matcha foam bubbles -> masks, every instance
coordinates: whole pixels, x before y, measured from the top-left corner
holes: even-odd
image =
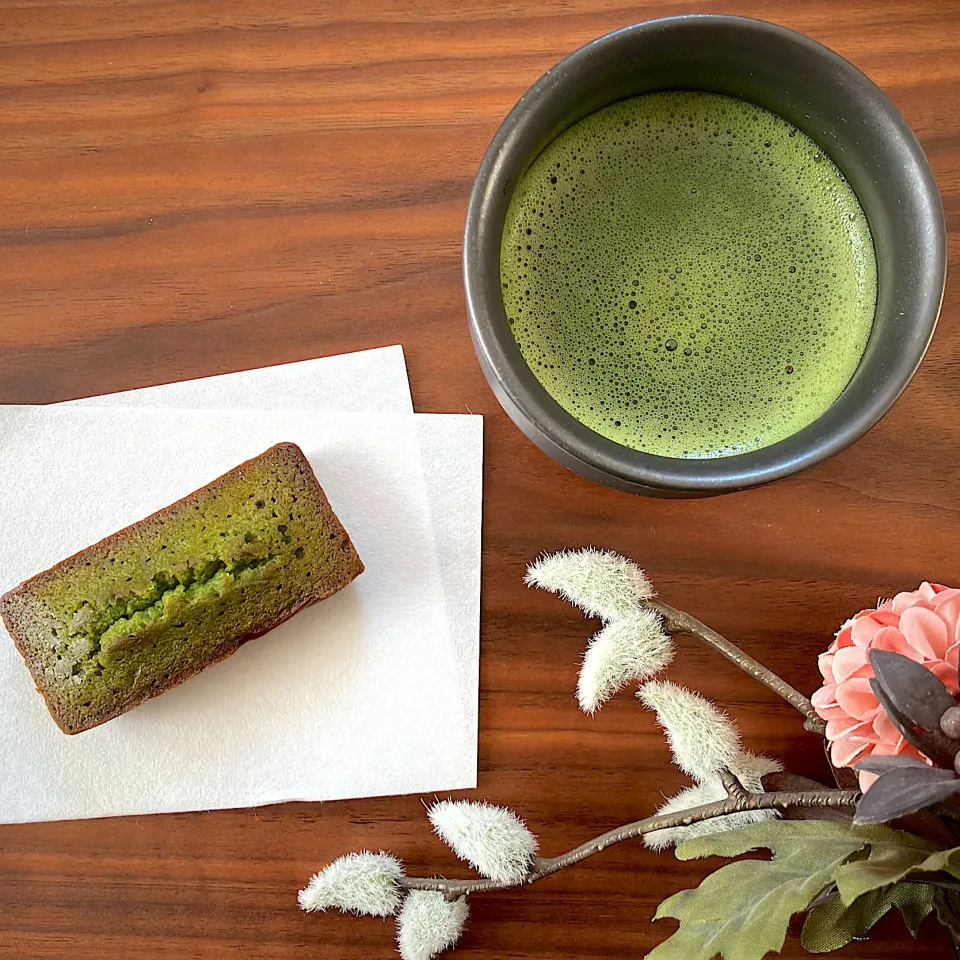
[[[518,185],[508,210],[501,248],[502,297],[511,328],[525,361],[555,400],[589,428],[625,446],[668,457],[723,457],[775,443],[812,422],[838,398],[859,364],[871,329],[876,301],[876,264],[868,223],[850,186],[813,140],[776,115],[747,102],[707,93],[667,92],[627,99],[590,115],[557,137],[536,159]]]

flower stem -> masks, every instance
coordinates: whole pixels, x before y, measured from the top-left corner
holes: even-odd
[[[651,600],[647,606],[662,616],[666,630],[670,635],[685,634],[695,637],[719,652],[746,673],[776,693],[806,717],[805,727],[813,732],[824,734],[826,726],[807,697],[787,683],[771,670],[744,652],[740,648],[717,632],[691,615],[658,600]]]
[[[685,826],[734,813],[758,810],[786,810],[792,808],[809,808],[853,809],[860,795],[857,791],[822,790],[816,791],[734,794],[726,799],[675,813],[655,816],[618,827],[554,858],[535,858],[527,875],[517,882],[503,882],[486,879],[450,880],[439,878],[402,878],[397,884],[403,889],[442,892],[447,900],[454,900],[465,895],[513,888],[528,885],[576,864],[615,844],[659,830]]]

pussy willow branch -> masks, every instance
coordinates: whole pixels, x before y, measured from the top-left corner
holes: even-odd
[[[735,799],[743,799],[751,795],[736,776],[728,770],[720,770],[719,777],[727,793],[728,798]]]
[[[810,700],[799,691],[788,684],[772,671],[744,652],[740,648],[708,626],[690,615],[658,600],[651,600],[648,606],[662,616],[667,633],[672,635],[685,634],[695,637],[719,652],[746,673],[776,693],[806,717],[805,728],[822,735],[827,725],[817,714]]]
[[[398,883],[402,889],[442,892],[448,901],[465,895],[513,888],[528,885],[576,864],[612,845],[659,830],[688,826],[707,820],[744,811],[828,808],[837,810],[854,808],[860,795],[856,790],[836,790],[760,793],[749,793],[730,771],[721,771],[720,778],[728,794],[727,799],[674,813],[650,817],[614,829],[554,858],[535,857],[527,874],[517,882],[505,882],[486,879],[456,880],[404,877]],[[746,673],[776,693],[806,717],[806,729],[823,734],[826,724],[817,714],[810,700],[771,671],[714,630],[692,616],[661,601],[653,600],[648,605],[662,616],[667,634],[693,636],[715,649]]]
[[[448,901],[465,895],[506,889],[528,885],[576,864],[615,844],[659,830],[685,826],[733,813],[760,810],[785,810],[798,807],[809,808],[853,809],[860,795],[857,791],[824,790],[799,792],[747,793],[675,813],[654,816],[618,827],[554,858],[535,858],[527,875],[517,882],[500,882],[487,879],[451,880],[436,878],[402,878],[398,883],[402,889],[439,891]]]

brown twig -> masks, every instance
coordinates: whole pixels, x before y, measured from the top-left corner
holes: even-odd
[[[742,799],[750,796],[749,790],[748,792],[738,778],[730,770],[721,770],[719,773],[719,778],[727,793],[728,798],[737,799]]]
[[[825,732],[826,724],[818,715],[810,700],[768,668],[764,666],[714,630],[694,617],[659,600],[652,600],[647,605],[662,616],[666,630],[670,635],[685,634],[695,637],[715,649],[749,675],[776,693],[806,717],[805,728],[821,735]]]
[[[856,791],[822,790],[816,791],[763,793],[756,794],[744,792],[744,796],[734,797],[678,812],[651,817],[618,827],[554,858],[535,858],[527,874],[517,882],[505,882],[486,879],[452,880],[437,878],[402,878],[398,884],[403,889],[442,892],[447,900],[454,900],[465,895],[513,888],[528,885],[576,864],[618,843],[660,830],[685,826],[734,813],[759,810],[784,810],[797,807],[812,808],[848,809],[855,807],[860,794]]]

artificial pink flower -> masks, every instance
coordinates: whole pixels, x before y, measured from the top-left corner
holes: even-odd
[[[893,651],[921,663],[934,673],[954,695],[958,695],[958,654],[960,650],[960,590],[925,582],[915,591],[902,593],[872,609],[862,611],[845,623],[826,652],[819,657],[819,667],[825,683],[811,698],[818,714],[827,722],[826,734],[834,767],[850,767],[871,755],[908,755],[929,761],[902,737],[878,702],[868,683],[874,673],[867,659],[870,649]],[[860,787],[865,791],[876,779],[875,775],[859,771]]]

